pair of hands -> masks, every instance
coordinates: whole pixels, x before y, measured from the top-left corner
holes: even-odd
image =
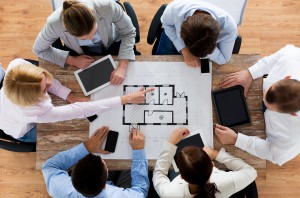
[[[223,88],[227,88],[238,85],[242,85],[244,88],[244,92],[245,98],[247,95],[250,87],[253,80],[253,79],[249,71],[250,70],[241,70],[243,71],[236,72],[225,76],[219,83],[220,87]],[[222,144],[235,144],[237,139],[237,134],[231,129],[227,127],[216,124],[215,129],[215,133],[217,137]]]
[[[113,85],[117,85],[121,84],[124,80],[126,75],[126,71],[128,66],[128,60],[126,60],[122,59],[124,60],[119,60],[119,62],[118,66],[112,73],[110,79],[110,83]],[[96,60],[92,57],[87,55],[81,55],[79,56],[68,56],[66,62],[68,65],[72,65],[81,69],[85,69],[87,67],[93,62]]]
[[[101,147],[104,141],[107,137],[109,130],[110,129],[106,126],[103,126],[95,131],[94,133],[84,144],[89,153],[95,153],[108,154],[111,153],[102,149],[101,148]],[[145,142],[145,138],[143,133],[135,129],[132,129],[132,131],[129,136],[129,142],[133,150],[137,150],[144,149]]]
[[[181,141],[183,139],[189,135],[190,135],[190,131],[186,128],[180,128],[175,130],[174,130],[170,137],[169,138],[168,142],[174,145],[175,145]],[[203,149],[209,156],[212,159],[210,160],[215,160],[219,152],[218,151],[211,148],[207,146],[206,145]]]

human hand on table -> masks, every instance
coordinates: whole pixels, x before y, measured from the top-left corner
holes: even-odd
[[[201,65],[199,57],[194,56],[187,48],[183,48],[181,51],[182,54],[184,58],[184,60],[188,66],[195,67],[200,67]]]
[[[118,66],[112,73],[110,79],[110,83],[113,85],[118,85],[122,83],[123,83],[123,82],[125,78],[128,65],[129,60],[119,60],[119,62]]]
[[[219,83],[220,87],[222,88],[226,88],[238,85],[242,85],[244,88],[244,93],[245,97],[246,97],[251,84],[253,80],[253,79],[248,69],[247,69],[245,70],[244,70],[226,75]]]
[[[86,102],[90,101],[90,98],[88,97],[82,97],[74,95],[72,92],[70,92],[66,99],[69,103],[82,102]]]
[[[133,128],[132,129],[132,130],[129,136],[129,142],[133,150],[139,150],[144,149],[145,143],[145,138],[144,134],[140,131]]]
[[[180,128],[175,130],[174,130],[169,138],[168,142],[174,145],[175,145],[190,134],[189,130],[186,128]]]
[[[223,144],[235,144],[237,140],[237,134],[231,129],[227,127],[220,125],[216,124],[215,131],[215,133],[219,141]]]
[[[79,56],[68,56],[66,60],[66,62],[69,66],[70,65],[77,67],[81,69],[85,69],[87,67],[93,62],[96,60],[92,57],[87,55],[81,55]]]
[[[108,134],[109,130],[110,129],[106,126],[103,126],[95,131],[94,133],[84,144],[89,153],[95,153],[108,154],[111,152],[106,151],[101,149],[101,147]]]

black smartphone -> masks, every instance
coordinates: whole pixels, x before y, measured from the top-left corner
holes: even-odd
[[[90,121],[88,122],[92,122],[96,119],[97,119],[98,116],[95,114],[95,115],[87,117],[87,119]]]
[[[119,134],[119,133],[115,131],[111,131],[111,129],[108,133],[106,143],[104,150],[108,151],[113,153],[114,152],[116,147],[117,141]]]
[[[200,59],[201,61],[201,73],[210,73],[209,63],[209,59]]]

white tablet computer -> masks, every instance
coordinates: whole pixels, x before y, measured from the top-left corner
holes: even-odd
[[[111,74],[116,67],[115,63],[110,54],[94,62],[88,67],[85,69],[80,69],[74,72],[76,78],[85,96],[87,96],[109,85],[110,85],[110,78]]]

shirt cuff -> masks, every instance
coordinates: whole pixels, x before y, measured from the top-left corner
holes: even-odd
[[[122,106],[121,99],[122,98],[118,96],[116,97],[111,98],[111,107],[117,107]]]
[[[175,156],[177,150],[177,146],[168,142],[169,141],[165,141],[164,145],[163,148],[164,146],[163,150],[168,150],[170,155],[171,159]]]
[[[59,94],[60,94],[62,99],[66,100],[68,95],[69,95],[71,91],[72,90],[64,86],[63,85],[60,89]]]
[[[238,132],[237,142],[236,140],[235,146],[243,150],[246,150],[246,146],[248,145],[248,138],[250,138],[246,135],[239,133]]]
[[[219,152],[216,158],[216,162],[217,161],[221,163],[223,163],[228,155],[229,155],[225,150],[223,147]]]
[[[82,143],[76,146],[78,149],[78,151],[81,151],[77,153],[79,153],[83,156],[85,156],[89,154],[89,152],[86,148],[84,144],[85,143]]]
[[[265,74],[262,74],[260,67],[256,64],[254,65],[249,68],[248,69],[253,79],[254,80],[258,78],[263,76]]]
[[[141,150],[133,150],[132,160],[147,160],[146,155],[144,149],[139,149]]]
[[[179,52],[184,48],[186,47],[184,43],[182,43],[184,42],[178,39],[177,39],[173,41],[173,43],[178,52]]]

